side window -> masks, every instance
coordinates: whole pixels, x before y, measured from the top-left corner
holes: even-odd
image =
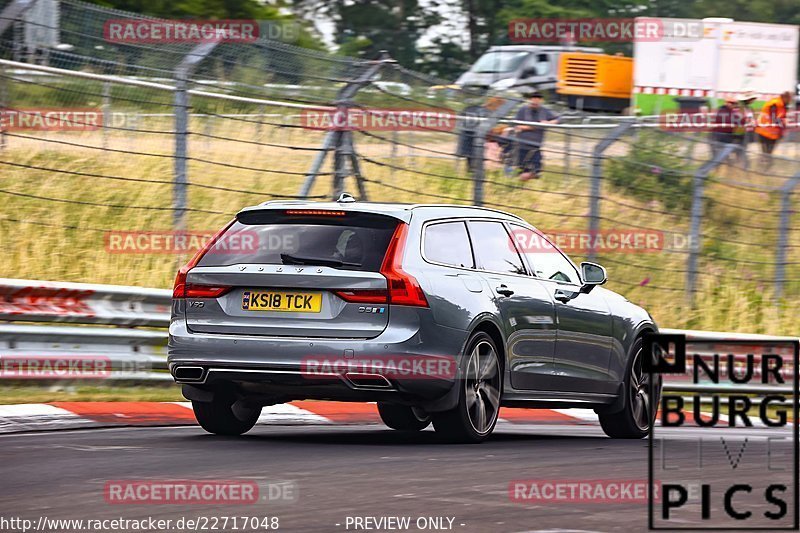
[[[545,237],[539,233],[518,225],[512,225],[512,234],[520,249],[525,255],[536,277],[551,280],[575,284],[580,284],[580,279],[577,271],[566,257]]]
[[[424,239],[424,255],[430,261],[458,267],[473,268],[474,264],[469,237],[464,222],[447,222],[428,225],[425,230]]]
[[[548,54],[538,54],[536,58],[536,62],[534,67],[536,71],[537,75],[542,76],[548,74],[550,71],[550,58]]]
[[[480,221],[470,221],[469,226],[470,236],[474,247],[477,265],[478,269],[495,272],[519,274],[526,274],[521,257],[517,251],[511,238],[504,225],[500,222]]]

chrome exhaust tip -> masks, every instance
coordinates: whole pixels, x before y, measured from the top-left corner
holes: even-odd
[[[173,371],[173,375],[176,380],[183,381],[201,381],[204,376],[204,368],[197,366],[176,366]]]
[[[384,376],[380,374],[359,372],[350,372],[345,374],[345,378],[354,386],[358,388],[366,388],[391,389],[394,387],[389,380]]]

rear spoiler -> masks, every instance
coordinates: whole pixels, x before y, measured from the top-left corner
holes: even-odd
[[[236,216],[237,221],[247,224],[285,223],[292,219],[305,216],[315,218],[331,217],[332,220],[340,217],[344,220],[355,218],[362,214],[373,219],[382,217],[395,219],[408,224],[412,216],[411,210],[401,209],[394,210],[378,209],[371,209],[369,205],[361,204],[354,206],[350,204],[342,204],[322,203],[318,205],[306,202],[296,204],[287,202],[279,205],[262,205],[247,207],[238,212]]]

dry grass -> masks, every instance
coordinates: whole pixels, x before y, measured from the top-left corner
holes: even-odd
[[[168,157],[145,156],[95,149],[104,145],[100,133],[19,133],[73,143],[77,146],[11,137],[1,160],[15,164],[134,179],[157,180],[165,183],[142,183],[3,165],[0,191],[106,205],[98,206],[48,201],[0,192],[4,206],[0,220],[0,238],[4,253],[0,275],[6,277],[170,287],[176,269],[187,257],[159,254],[109,253],[105,241],[107,231],[168,230],[173,227],[172,211],[114,207],[110,205],[171,207],[173,160]],[[648,309],[661,326],[796,335],[798,281],[788,283],[785,302],[776,305],[771,294],[773,267],[774,255],[777,198],[773,195],[718,185],[709,186],[704,251],[695,308],[687,305],[685,287],[686,251],[668,238],[665,250],[645,253],[607,254],[599,259],[609,268],[609,287]],[[268,195],[297,194],[304,176],[278,173],[307,171],[315,152],[260,145],[256,142],[316,148],[321,142],[321,133],[291,129],[256,129],[253,124],[220,120],[212,129],[194,124],[193,131],[251,141],[247,143],[191,135],[189,156],[214,162],[189,161],[189,182],[240,190],[233,192],[190,186],[189,207],[221,213],[188,212],[188,229],[195,231],[216,231],[242,207],[270,199]],[[388,144],[364,137],[356,140],[360,155],[409,169],[405,171],[363,162],[370,200],[401,202],[471,203],[473,187],[462,166],[423,149],[451,152],[455,138],[450,135],[402,134],[401,141],[419,146],[416,151],[400,145],[393,154]],[[487,171],[486,205],[515,212],[540,228],[550,230],[587,228],[590,159],[585,155],[591,143],[573,139],[569,170],[565,169],[563,137],[551,136],[544,178],[523,184],[494,168]],[[643,202],[624,192],[606,187],[602,196],[603,229],[647,227],[688,235],[688,213],[666,211],[658,200]],[[171,155],[174,141],[170,135],[141,133],[134,135],[112,135],[104,142],[112,149]],[[319,176],[311,193],[329,196],[331,176]],[[796,216],[791,237],[791,252],[800,248],[800,233]],[[787,266],[787,278],[797,278],[797,266]],[[575,252],[572,259],[583,261],[582,252]],[[798,253],[790,253],[788,261],[798,261]],[[355,183],[348,181],[347,189],[355,192]],[[768,228],[750,230],[742,224]],[[741,243],[763,243],[763,248]]]

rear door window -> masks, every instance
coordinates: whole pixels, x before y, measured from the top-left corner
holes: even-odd
[[[482,270],[500,273],[526,274],[526,270],[513,242],[503,223],[490,221],[469,221],[469,234],[474,247],[477,267]]]
[[[287,215],[281,212],[267,212],[241,213],[238,219],[218,241],[216,245],[203,256],[197,266],[224,266],[236,264],[277,264],[327,266],[349,270],[379,272],[389,243],[398,222],[395,218],[365,213],[348,213],[338,216],[326,216]]]
[[[424,253],[427,260],[432,262],[464,268],[473,268],[474,264],[471,246],[465,223],[461,222],[447,222],[428,225],[425,229],[424,238]]]

